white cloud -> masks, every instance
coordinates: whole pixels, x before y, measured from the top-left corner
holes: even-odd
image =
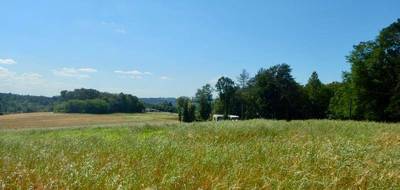
[[[134,79],[141,79],[145,76],[152,75],[152,73],[148,72],[143,72],[136,70],[124,71],[120,70],[116,70],[115,72],[114,70],[114,73]]]
[[[97,72],[97,70],[93,68],[79,68],[78,71],[83,72],[89,73],[93,73]]]
[[[33,81],[41,80],[43,76],[37,73],[25,73],[21,74],[21,75],[16,78],[18,78],[22,80]]]
[[[104,25],[115,25],[115,23],[113,22],[106,21],[102,21],[101,24]]]
[[[67,77],[78,78],[90,78],[90,77],[89,73],[93,73],[97,72],[97,70],[92,68],[77,68],[79,69],[73,68],[65,68],[65,67],[58,70],[53,70],[53,74],[57,76]]]
[[[0,67],[0,79],[4,85],[8,85],[12,86],[16,84],[17,84],[20,86],[22,85],[20,84],[26,85],[30,85],[39,84],[43,82],[44,81],[42,75],[41,75],[37,73],[26,73],[18,74],[7,69],[2,67]]]
[[[2,92],[8,92],[20,94],[44,95],[51,96],[58,94],[60,90],[67,89],[64,85],[57,83],[54,81],[49,81],[44,78],[41,74],[35,73],[19,73],[11,71],[6,68],[0,67],[0,88]]]
[[[118,28],[114,29],[115,32],[121,34],[126,34],[127,32],[125,29],[121,28]]]
[[[163,80],[171,80],[173,79],[167,76],[161,76],[160,79]]]
[[[0,59],[0,64],[10,65],[18,63],[16,61],[12,59],[7,58],[5,59]]]
[[[102,21],[101,24],[107,27],[112,29],[115,33],[121,34],[125,34],[128,33],[128,32],[123,25],[115,22],[109,21]]]
[[[13,75],[15,73],[10,72],[8,69],[1,67],[0,68],[0,78],[8,77]]]

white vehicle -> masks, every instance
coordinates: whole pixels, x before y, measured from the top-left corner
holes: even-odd
[[[213,116],[213,120],[216,121],[224,120],[224,115],[218,114],[214,114]],[[239,120],[240,117],[236,115],[228,115],[228,119],[231,120],[235,121]]]

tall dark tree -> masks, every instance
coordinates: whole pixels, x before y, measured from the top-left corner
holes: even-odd
[[[250,83],[252,89],[253,87],[253,91],[258,110],[259,116],[265,118],[282,119],[286,119],[299,118],[302,112],[301,108],[302,100],[304,96],[301,92],[299,84],[295,81],[291,74],[291,69],[289,65],[285,64],[281,64],[273,66],[268,69],[261,69],[252,81]]]
[[[392,96],[390,100],[390,104],[388,106],[385,110],[385,114],[387,114],[387,118],[392,121],[400,121],[400,82],[399,82],[396,87]]]
[[[225,117],[230,114],[231,108],[232,105],[234,100],[234,96],[236,89],[235,84],[233,80],[227,77],[221,77],[218,81],[215,86],[217,91],[219,95],[220,102],[223,106],[224,114]]]
[[[195,114],[196,108],[196,107],[193,103],[192,101],[189,101],[187,105],[188,106],[184,108],[188,111],[185,111],[186,115],[184,115],[183,121],[186,122],[192,122],[196,120]]]
[[[330,100],[332,96],[332,93],[331,93],[329,88],[328,88],[320,81],[317,73],[313,72],[306,85],[305,86],[305,92],[306,90],[309,105],[308,106],[308,117],[311,118],[326,118],[328,110]]]
[[[196,107],[195,106],[190,99],[191,98],[185,97],[179,97],[177,100],[177,107],[179,116],[179,120],[183,122],[191,122],[195,121],[195,111]]]
[[[328,109],[329,117],[333,119],[360,119],[358,115],[355,114],[355,110],[357,109],[356,100],[356,98],[354,94],[354,86],[352,82],[352,78],[350,73],[344,72],[343,75],[343,82],[339,83],[331,84],[330,86],[331,88],[334,92],[334,94],[330,101],[329,107]]]
[[[179,119],[179,121],[183,121],[184,111],[185,111],[185,107],[187,107],[187,105],[190,99],[187,97],[182,96],[182,97],[177,98],[177,108]]]
[[[242,118],[248,118],[248,115],[246,114],[248,109],[251,105],[249,104],[251,100],[249,100],[249,96],[248,89],[247,89],[250,78],[250,76],[248,72],[247,72],[244,68],[238,77],[237,76],[237,81],[239,88],[235,93],[236,113],[238,115]]]
[[[212,89],[211,85],[207,84],[206,85],[202,87],[203,88],[197,90],[196,94],[195,99],[198,105],[199,111],[199,115],[201,120],[208,120],[212,111]]]

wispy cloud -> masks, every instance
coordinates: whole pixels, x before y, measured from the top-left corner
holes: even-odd
[[[8,58],[4,59],[0,59],[0,64],[9,65],[16,64],[17,62],[15,60]]]
[[[61,84],[56,82],[52,80],[46,80],[41,74],[37,73],[20,73],[14,72],[6,68],[0,67],[0,89],[2,89],[2,92],[9,92],[21,94],[25,94],[46,95],[51,96],[56,94],[60,91],[64,89],[71,89],[73,88],[66,88],[68,85]]]
[[[80,72],[89,73],[93,73],[97,72],[97,70],[93,68],[79,68],[78,71]]]
[[[171,80],[173,79],[167,76],[161,76],[160,79],[163,80]]]
[[[128,32],[122,24],[119,24],[115,22],[106,21],[102,21],[104,22],[101,22],[101,24],[110,28],[112,28],[115,33],[122,34],[127,34]]]
[[[118,28],[114,29],[115,32],[121,34],[126,34],[127,32],[125,29],[121,28]]]
[[[41,75],[37,73],[26,73],[18,74],[14,72],[13,72],[6,68],[0,67],[0,80],[2,80],[4,82],[11,82],[16,83],[23,82],[27,84],[32,84],[41,83],[43,80]]]
[[[136,70],[123,71],[121,70],[118,70],[114,71],[114,73],[124,76],[134,79],[141,79],[145,76],[152,75],[152,73],[150,72],[143,72]]]
[[[7,69],[2,67],[0,67],[0,77],[2,78],[7,77],[12,75],[14,74]]]
[[[94,73],[98,71],[97,70],[93,68],[65,68],[66,67],[57,70],[53,70],[53,74],[57,76],[67,77],[78,78],[90,78],[90,73]]]

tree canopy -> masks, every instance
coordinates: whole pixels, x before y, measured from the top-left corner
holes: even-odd
[[[60,101],[57,102],[53,110],[57,112],[76,113],[92,113],[96,114],[113,113],[135,113],[144,111],[144,104],[135,96],[130,95],[121,93],[119,94],[114,94],[102,92],[92,89],[76,89],[73,91],[62,91],[60,97]]]
[[[396,116],[398,105],[398,88],[400,81],[400,20],[383,29],[375,40],[360,43],[354,47],[354,49],[348,57],[348,60],[351,65],[351,76],[353,88],[354,100],[356,105],[355,112],[356,117],[369,120],[388,121],[398,121],[400,118]]]

